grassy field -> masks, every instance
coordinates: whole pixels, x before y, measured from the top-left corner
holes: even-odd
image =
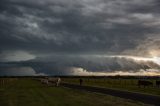
[[[114,105],[123,106],[149,106],[136,101],[129,100],[111,96],[107,95],[98,94],[94,93],[90,93],[88,92],[75,90],[67,88],[59,87],[48,87],[44,85],[37,81],[29,79],[14,79],[16,80],[9,79],[11,80],[7,80],[3,85],[1,82],[0,89],[0,106],[116,106]]]
[[[146,93],[154,95],[160,95],[160,88],[156,87],[155,86],[155,80],[150,80],[152,83],[153,81],[154,87],[150,86],[151,87],[146,87],[144,88],[143,86],[139,88],[137,85],[138,81],[137,79],[115,79],[99,78],[100,79],[96,78],[82,78],[83,80],[83,85],[90,86],[106,87],[109,88],[123,90],[137,92],[142,93]],[[62,81],[75,84],[79,84],[79,78],[63,78]]]

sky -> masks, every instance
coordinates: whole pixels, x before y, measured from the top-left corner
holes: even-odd
[[[160,75],[160,12],[159,14],[160,6],[160,1],[158,0],[133,0],[0,0],[0,76],[9,75],[82,75],[153,75]]]

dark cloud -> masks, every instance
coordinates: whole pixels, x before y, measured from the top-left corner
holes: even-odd
[[[146,34],[154,32],[153,28],[149,28],[142,25],[135,20],[128,17],[133,14],[129,11],[139,7],[143,7],[148,6],[152,7],[154,5],[150,5],[147,3],[152,3],[152,0],[149,0],[145,3],[135,0],[133,2],[129,1],[122,0],[118,1],[102,1],[104,0],[96,1],[74,1],[70,0],[69,3],[61,0],[59,1],[56,0],[50,1],[51,0],[36,2],[31,1],[7,0],[1,2],[1,19],[0,17],[1,25],[1,44],[3,49],[8,49],[12,48],[19,49],[29,49],[37,51],[50,50],[54,49],[54,52],[60,51],[61,52],[68,52],[70,53],[78,51],[79,52],[87,52],[91,51],[91,53],[104,52],[104,53],[111,52],[117,52],[117,54],[122,51],[129,48],[133,48],[137,46],[136,41],[142,39],[146,38]]]
[[[47,58],[34,60],[26,62],[17,62],[1,63],[0,66],[0,70],[3,70],[1,74],[4,74],[4,69],[8,69],[15,68],[16,66],[17,70],[19,67],[29,67],[33,69],[37,74],[42,73],[46,75],[72,75],[73,73],[71,69],[74,68],[81,68],[82,70],[86,70],[86,72],[90,72],[92,73],[96,72],[97,73],[101,73],[101,72],[105,73],[123,72],[134,73],[142,71],[146,71],[150,69],[160,69],[160,66],[154,62],[150,61],[138,61],[130,58],[118,57],[105,57],[87,56],[67,56],[69,57],[63,56],[56,56],[51,58],[52,57]]]
[[[148,56],[152,56],[150,50],[155,51],[159,51],[158,41],[155,41],[155,39],[160,39],[159,35],[160,23],[159,5],[159,1],[155,0],[136,0],[80,0],[41,0],[37,1],[29,0],[1,0],[0,3],[0,55],[1,61],[10,61],[17,60],[21,61],[25,58],[17,58],[18,55],[10,56],[13,52],[13,54],[19,53],[21,57],[26,56],[29,58],[24,60],[34,59],[29,56],[38,57],[53,56],[59,54],[70,55],[79,54],[77,55],[86,54],[90,55],[95,54],[122,55]],[[72,64],[71,66],[81,67],[87,70],[100,70],[96,67],[100,67],[98,63],[94,63],[90,67],[74,62],[79,65]],[[130,70],[139,70],[140,64],[144,66],[145,63],[139,63],[132,61],[128,62],[128,60],[118,59],[118,61],[125,61],[124,67],[125,65],[128,69],[128,64],[135,64],[135,69],[130,68]],[[103,66],[105,70],[108,68],[108,70],[118,70],[125,69],[121,67],[117,62],[113,63],[115,68],[111,68],[112,66]],[[21,53],[16,51],[22,51],[26,53]],[[155,56],[160,56],[157,52]],[[147,51],[145,47],[145,46],[147,46]],[[54,67],[60,67],[60,65]],[[67,61],[65,64],[70,62]],[[149,44],[147,43],[149,40]],[[38,58],[34,58],[35,60]],[[113,61],[117,61],[116,59]],[[94,60],[90,60],[91,62]],[[108,62],[105,64],[109,64]],[[112,64],[112,58],[111,63]]]

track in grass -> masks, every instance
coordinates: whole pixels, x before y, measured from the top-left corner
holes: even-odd
[[[99,87],[87,86],[82,86],[74,84],[66,83],[62,83],[63,86],[66,87],[70,88],[75,89],[83,90],[92,92],[101,93],[105,94],[119,97],[133,100],[140,101],[147,104],[151,104],[156,106],[160,106],[160,101],[159,103],[160,99],[160,96],[151,95],[139,93],[124,91],[115,89],[103,88]]]

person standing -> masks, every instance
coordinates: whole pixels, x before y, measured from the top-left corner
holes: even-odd
[[[80,77],[79,82],[80,82],[80,86],[82,86],[83,81]]]

